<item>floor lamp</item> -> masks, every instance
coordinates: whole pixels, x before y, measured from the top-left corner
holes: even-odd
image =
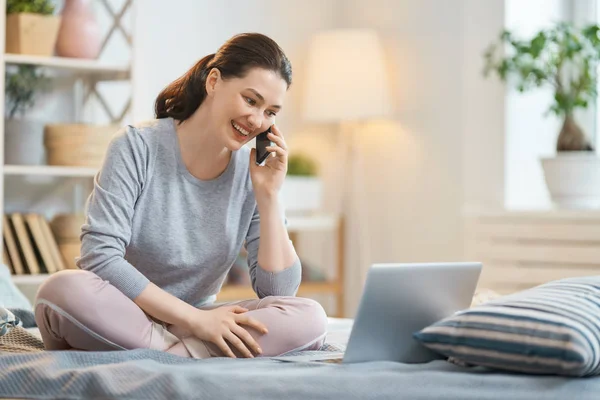
[[[307,62],[306,87],[303,100],[304,119],[313,122],[338,124],[338,149],[337,160],[340,160],[337,177],[344,187],[338,194],[337,202],[347,222],[346,226],[352,230],[346,234],[349,255],[345,259],[359,275],[347,274],[349,287],[353,294],[359,293],[371,260],[370,249],[370,236],[366,195],[363,186],[365,182],[363,174],[363,152],[357,146],[357,135],[360,135],[360,124],[371,119],[389,116],[390,112],[389,90],[382,47],[375,31],[363,29],[342,29],[320,32],[311,38]]]

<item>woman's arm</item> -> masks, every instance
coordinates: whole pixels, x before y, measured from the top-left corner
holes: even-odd
[[[298,259],[297,254],[286,229],[283,215],[280,210],[280,204],[277,196],[267,195],[261,197],[257,197],[257,205],[260,217],[260,243],[258,253],[258,263],[265,271],[275,273],[281,271],[293,265]]]
[[[134,127],[126,127],[114,136],[108,147],[102,167],[94,179],[94,187],[87,201],[86,208],[86,220],[82,227],[80,257],[75,260],[80,269],[91,271],[110,283],[131,299],[137,297],[149,283],[148,279],[124,258],[126,249],[130,242],[132,233],[132,221],[134,214],[134,206],[146,182],[148,158],[148,149],[139,132]]]
[[[266,147],[274,156],[269,157],[263,166],[256,166],[255,161],[256,150],[252,149],[250,156],[250,172],[257,206],[251,222],[246,242],[250,272],[253,288],[260,298],[273,295],[278,296],[295,296],[301,281],[301,264],[293,245],[289,238],[285,224],[285,217],[278,199],[278,195],[287,172],[287,146],[279,129],[273,124],[272,131],[268,136],[274,145]]]
[[[249,274],[251,279],[252,287],[260,299],[269,296],[293,296],[297,293],[301,280],[301,263],[297,256],[292,243],[289,239],[285,225],[285,217],[277,202],[261,202],[260,206],[264,211],[266,216],[260,215],[257,205],[249,227],[245,242],[248,258]],[[265,267],[261,266],[264,261]]]
[[[140,308],[153,317],[161,321],[178,326],[184,327],[189,329],[192,317],[199,310],[160,288],[153,283],[149,283],[143,291],[133,300]]]

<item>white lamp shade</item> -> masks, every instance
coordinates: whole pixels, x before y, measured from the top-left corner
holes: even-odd
[[[343,29],[323,32],[314,36],[310,44],[307,66],[306,85],[303,110],[305,119],[316,122],[334,122],[360,120],[389,116],[390,110],[389,91],[383,52],[376,32],[369,30],[359,30]]]

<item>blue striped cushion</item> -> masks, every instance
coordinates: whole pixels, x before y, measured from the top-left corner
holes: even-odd
[[[536,374],[550,374],[574,376],[600,375],[600,276],[594,277],[571,278],[552,282],[524,291],[496,299],[476,307],[461,311],[415,333],[414,337],[426,347],[464,363],[512,371]]]

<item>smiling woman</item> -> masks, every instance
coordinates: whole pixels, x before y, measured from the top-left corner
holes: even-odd
[[[207,82],[231,82],[233,77],[242,80],[222,94],[233,95],[237,94],[241,100],[251,107],[261,106],[269,118],[274,118],[275,114],[281,109],[284,95],[292,82],[292,71],[290,62],[276,43],[266,36],[254,34],[243,34],[233,38],[222,46],[216,54],[207,55],[196,63],[189,71],[166,87],[157,98],[155,108],[157,118],[169,117],[182,122],[191,117],[209,94],[207,87]],[[265,96],[275,102],[270,104],[265,100]],[[221,95],[220,100],[232,100]],[[256,128],[249,125],[249,129]]]
[[[80,269],[56,273],[41,286],[35,303],[36,319],[48,349],[112,350],[119,349],[152,348],[183,356],[201,358],[217,356],[246,357],[279,355],[294,350],[317,349],[324,343],[327,319],[323,308],[315,301],[294,297],[300,284],[301,265],[287,232],[278,194],[287,172],[288,149],[282,133],[274,123],[275,115],[282,110],[285,95],[291,83],[291,65],[282,50],[272,39],[260,34],[241,34],[230,39],[214,54],[205,57],[160,93],[155,103],[157,119],[125,128],[113,138],[88,202],[86,220],[82,228],[81,257],[76,261]],[[242,246],[246,247],[252,286],[259,299],[214,306],[215,299]],[[275,154],[260,166],[254,162],[256,152],[242,145],[270,127],[268,152]]]

